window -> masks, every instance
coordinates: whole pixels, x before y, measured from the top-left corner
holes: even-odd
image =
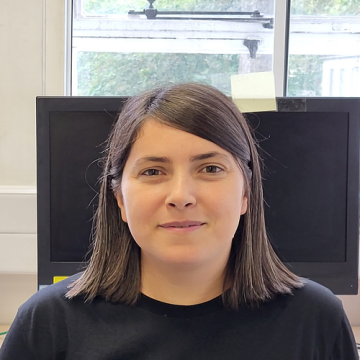
[[[73,0],[72,57],[72,78],[71,94],[76,95],[131,95],[150,87],[168,82],[196,81],[213,85],[230,95],[230,76],[234,74],[274,70],[278,96],[360,96],[359,66],[360,62],[360,7],[358,1],[338,0],[292,0],[290,9],[286,8],[288,0],[277,0],[275,9],[274,0],[121,0]],[[149,19],[140,11],[151,8],[160,12],[155,19]],[[162,14],[167,11],[208,12],[204,14]],[[247,12],[247,15],[232,15],[228,12]],[[287,20],[290,24],[287,41]]]
[[[287,91],[287,96],[360,96],[360,82],[355,83],[353,76],[360,62],[360,7],[358,1],[338,0],[295,0],[291,1],[290,24],[289,55]]]
[[[72,74],[72,95],[132,95],[149,87],[168,82],[196,81],[212,85],[231,95],[230,76],[234,74],[272,70],[273,52],[273,35],[274,5],[273,1],[197,0],[178,1],[168,0],[147,1],[145,0],[73,0]],[[217,14],[158,14],[155,19],[149,19],[143,14],[129,14],[130,9],[139,12],[152,6],[161,12],[174,11],[217,12]],[[233,15],[229,12],[246,12],[250,14]]]

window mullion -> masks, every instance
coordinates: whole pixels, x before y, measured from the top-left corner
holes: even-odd
[[[277,97],[285,96],[286,92],[287,65],[288,51],[288,45],[289,29],[289,12],[290,0],[275,0],[275,12],[274,35],[273,65],[273,69],[275,80],[275,93]]]
[[[71,95],[72,70],[72,27],[73,11],[72,13],[73,5],[73,0],[69,0],[65,0],[65,40],[64,59],[64,63],[65,67],[64,72],[64,95]]]

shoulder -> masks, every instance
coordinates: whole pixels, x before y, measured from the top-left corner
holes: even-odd
[[[327,288],[313,281],[304,278],[304,286],[299,289],[295,289],[293,293],[294,303],[301,303],[301,306],[306,310],[311,310],[311,309],[327,311],[338,311],[342,312],[342,304],[340,300]]]
[[[341,301],[328,289],[321,285],[307,279],[303,288],[294,291],[293,300],[292,313],[296,313],[299,326],[303,328],[306,332],[310,342],[315,341],[317,348],[328,349],[330,355],[325,358],[338,359],[357,359],[358,357],[353,334]]]
[[[306,322],[316,321],[322,318],[328,321],[340,322],[344,314],[344,312],[341,301],[327,288],[313,281],[306,279],[302,279],[303,283],[303,287],[293,289],[291,294],[284,294],[276,296],[275,298],[263,304],[264,311],[267,311],[273,314],[277,314],[283,318],[295,321],[299,324]]]
[[[82,274],[78,273],[64,280],[54,284],[48,286],[42,289],[37,292],[27,300],[24,304],[20,306],[17,316],[21,319],[26,319],[32,318],[37,315],[41,317],[49,316],[49,313],[56,315],[68,306],[70,302],[65,296],[68,290],[68,286]]]
[[[55,284],[49,286],[41,290],[36,293],[20,307],[5,339],[1,350],[6,353],[5,358],[13,359],[17,358],[26,359],[48,359],[53,358],[54,351],[60,353],[66,349],[67,345],[67,323],[75,317],[76,310],[84,304],[84,300],[70,301],[65,296],[69,285],[81,274],[77,274],[67,279]]]
[[[303,279],[304,285],[302,288],[294,290],[298,297],[315,301],[325,302],[325,303],[329,302],[333,304],[337,304],[341,303],[339,299],[333,294],[331,290],[320,284],[314,281],[307,279]]]
[[[343,321],[346,316],[341,301],[327,288],[313,281],[305,279],[303,288],[293,290],[293,295],[287,296],[286,303],[287,310],[299,323],[303,323],[316,329],[323,328],[333,329],[335,333]]]
[[[31,297],[29,298],[28,303],[30,304],[34,302],[43,301],[50,300],[48,299],[54,300],[58,298],[64,298],[68,290],[70,285],[82,275],[82,273],[77,273],[63,280],[53,284],[47,286],[40,290]]]

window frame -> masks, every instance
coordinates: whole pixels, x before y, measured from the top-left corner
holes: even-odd
[[[82,15],[81,10],[82,0],[66,0],[66,12],[67,22],[66,29],[67,27],[66,38],[66,48],[65,85],[65,95],[71,95],[72,83],[74,81],[72,78],[72,67],[75,65],[71,63],[73,58],[72,54],[73,50],[73,32],[72,34],[73,16],[75,15],[79,18],[86,19]],[[259,33],[259,30],[262,25],[258,24],[247,24],[247,27],[251,30],[243,33],[249,34],[253,33]],[[276,43],[278,42],[273,40],[275,36],[276,27],[275,25],[271,34],[271,42]],[[279,72],[280,67],[275,77],[279,77],[280,81],[282,81],[283,75],[283,71]],[[95,20],[96,17],[85,17],[87,19],[95,19],[91,21],[101,21],[101,17]],[[264,28],[260,36],[265,36],[270,37],[266,35],[266,31],[270,31]],[[282,90],[277,92],[277,96],[282,96],[283,94]],[[271,43],[270,48],[273,52],[273,46]],[[102,21],[106,21],[106,17],[104,16]],[[261,53],[262,49],[259,49],[257,53]],[[269,50],[269,45],[265,48]],[[279,80],[276,80],[276,83],[279,83]],[[274,53],[273,55],[273,62],[274,60]],[[244,40],[246,37],[244,34]],[[262,44],[263,48],[264,46],[263,42]]]

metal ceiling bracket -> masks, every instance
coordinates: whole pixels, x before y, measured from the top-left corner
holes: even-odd
[[[249,50],[251,60],[256,58],[256,55],[260,41],[261,40],[251,39],[245,39],[243,43],[243,45],[247,47]]]

